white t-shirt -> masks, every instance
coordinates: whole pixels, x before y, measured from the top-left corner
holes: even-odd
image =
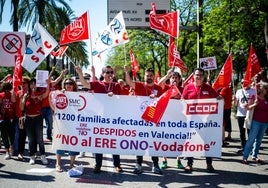
[[[250,100],[251,99],[255,100],[257,96],[256,89],[250,88],[246,90],[247,89],[240,88],[242,89],[237,90],[236,94],[237,106],[237,111],[236,115],[239,117],[245,117],[247,112],[247,108],[246,110],[245,106]]]

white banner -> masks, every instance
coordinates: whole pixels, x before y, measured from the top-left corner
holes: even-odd
[[[25,32],[0,32],[0,39],[1,43],[0,48],[0,66],[4,66],[11,67],[15,66],[16,58],[18,55],[19,54],[23,55],[25,51],[26,42],[25,39]]]
[[[96,153],[103,153],[127,155],[138,155],[161,156],[173,157],[178,156],[204,156],[221,157],[222,139],[223,100],[210,99],[194,100],[171,100],[162,119],[158,125],[142,120],[141,116],[146,106],[153,101],[148,97],[117,95],[110,97],[105,94],[96,94],[77,92],[64,92],[56,91],[51,93],[52,100],[55,106],[53,137],[53,148],[74,151],[82,151]]]
[[[212,57],[200,58],[200,67],[204,69],[205,70],[212,70],[217,69],[217,65],[216,58],[215,56]]]
[[[23,67],[29,72],[32,73],[40,64],[50,53],[57,45],[58,44],[56,40],[52,37],[42,25],[38,23],[36,23],[32,34],[29,42],[27,46],[26,52],[24,55],[23,63]]]

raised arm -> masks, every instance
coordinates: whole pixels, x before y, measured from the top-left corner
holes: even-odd
[[[88,89],[91,90],[91,86],[90,83],[85,80],[83,76],[82,69],[78,66],[75,67],[77,73],[79,77],[79,79],[82,85]]]
[[[160,79],[158,83],[157,84],[161,87],[163,88],[161,89],[164,89],[166,81],[172,76],[173,69],[169,69],[166,75]]]
[[[52,87],[53,87],[59,83],[64,77],[67,73],[68,71],[69,70],[65,69],[61,71],[61,73],[55,80],[51,81],[51,83]]]
[[[132,88],[135,89],[135,82],[133,82],[130,76],[128,70],[128,68],[125,64],[124,68],[125,76],[125,80],[128,85]]]

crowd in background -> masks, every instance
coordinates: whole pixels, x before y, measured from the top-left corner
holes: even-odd
[[[48,79],[46,88],[40,88],[36,87],[36,79],[23,76],[19,92],[15,92],[12,85],[12,80],[5,81],[5,78],[1,81],[0,104],[0,124],[1,138],[0,145],[4,148],[6,153],[4,159],[8,160],[15,156],[20,160],[25,160],[25,154],[30,156],[29,164],[34,165],[39,153],[41,162],[45,165],[49,164],[45,152],[44,142],[51,142],[53,138],[53,123],[52,119],[53,113],[53,105],[49,100],[49,93],[54,90],[102,93],[107,93],[108,96],[117,95],[127,95],[148,96],[152,98],[158,97],[173,85],[177,86],[180,92],[174,99],[195,99],[216,98],[224,101],[223,128],[222,147],[228,147],[233,138],[232,131],[231,117],[233,111],[237,120],[240,133],[241,148],[237,152],[243,156],[241,160],[243,164],[247,164],[249,155],[252,152],[252,160],[262,164],[263,160],[258,155],[263,136],[267,134],[268,120],[268,82],[265,70],[256,75],[253,82],[245,87],[243,85],[244,80],[241,80],[241,84],[234,88],[232,83],[225,87],[217,91],[212,88],[211,83],[207,82],[205,71],[200,68],[194,69],[194,81],[183,88],[183,80],[181,74],[171,69],[157,83],[155,79],[154,69],[149,68],[144,71],[144,81],[135,81],[130,77],[128,66],[124,67],[124,78],[117,78],[116,71],[110,66],[104,66],[100,78],[96,78],[94,66],[92,69],[92,74],[83,74],[81,68],[75,67],[79,77],[72,77],[67,75],[67,71],[63,70],[60,75],[56,78],[52,76]],[[57,150],[55,167],[57,172],[62,172],[61,156],[67,152],[70,156],[70,166],[75,168],[75,158],[84,156],[84,152],[69,151]],[[162,170],[167,168],[167,158],[163,155],[163,164],[159,166],[159,157],[152,155],[152,172],[158,174],[162,174]],[[193,172],[193,158],[188,156],[185,168],[178,155],[177,162],[177,168],[183,169],[187,172]],[[95,154],[96,162],[93,173],[101,173],[103,155],[100,152]],[[136,166],[132,173],[138,174],[142,173],[142,168],[143,156],[137,156],[136,162]],[[114,168],[116,172],[122,172],[119,155],[113,155]],[[207,172],[213,172],[212,157],[206,157]],[[245,121],[247,121],[247,113],[252,110],[252,120],[251,127],[245,127]],[[28,154],[26,154],[26,140],[28,137]],[[43,127],[46,127],[46,134],[43,134]]]

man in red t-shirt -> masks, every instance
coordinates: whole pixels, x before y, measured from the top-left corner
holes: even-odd
[[[201,68],[196,68],[194,71],[194,82],[187,85],[185,87],[182,94],[182,98],[185,99],[204,99],[213,98],[222,99],[222,97],[209,85],[204,82],[205,75],[205,71]],[[214,170],[213,166],[212,165],[212,157],[206,157],[207,169],[208,172],[213,172]],[[187,172],[191,172],[192,170],[193,161],[193,157],[189,157],[187,158],[188,160],[186,168],[185,166],[185,171]]]
[[[117,82],[113,82],[114,72],[111,66],[108,65],[102,68],[102,72],[103,80],[101,81],[96,80],[94,81],[88,82],[84,79],[82,71],[80,67],[76,66],[76,70],[78,74],[80,81],[86,88],[95,93],[106,93],[109,95],[107,96],[112,96],[114,94],[119,95],[121,94],[121,90],[120,86]],[[94,168],[94,173],[100,173],[102,164],[103,154],[97,153],[95,156],[96,164]],[[121,167],[120,166],[120,156],[118,155],[113,155],[113,161],[115,169],[118,173],[123,171]]]
[[[144,82],[133,82],[129,75],[127,66],[125,66],[124,69],[125,74],[126,82],[130,87],[134,89],[134,95],[141,96],[149,96],[152,98],[161,96],[162,92],[163,94],[162,88],[158,85],[154,83],[154,77],[155,79],[154,70],[151,68],[149,68],[145,70],[144,78]],[[143,156],[137,156],[136,166],[133,172],[133,173],[138,174],[142,173],[142,168]],[[153,167],[152,171],[157,174],[162,174],[162,172],[159,167],[159,163],[158,165],[159,158],[157,157],[152,156],[153,166]]]

